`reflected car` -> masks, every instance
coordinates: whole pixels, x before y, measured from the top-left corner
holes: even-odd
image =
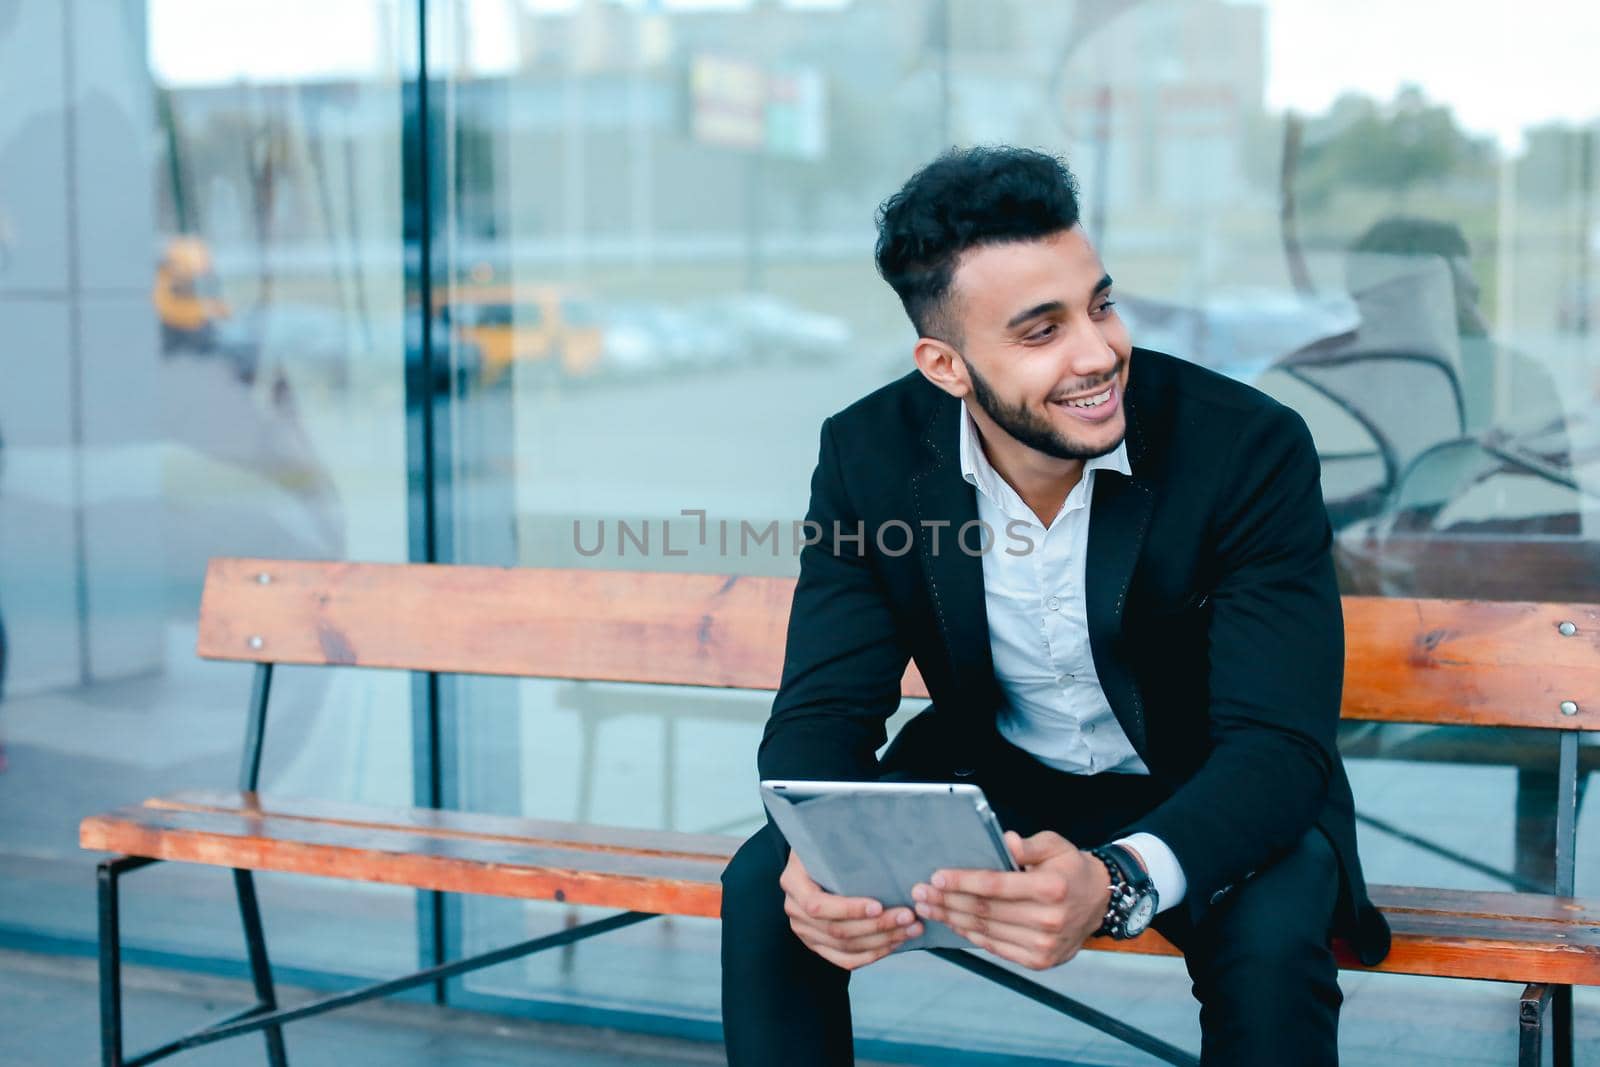
[[[653,302],[616,300],[592,303],[588,308],[601,332],[601,354],[591,375],[600,378],[646,376],[670,371],[697,370],[728,365],[741,357],[740,338],[733,330],[692,310],[674,308]]]
[[[851,331],[845,319],[807,310],[769,294],[759,293],[740,293],[711,299],[694,304],[689,310],[730,329],[737,335],[743,358],[755,362],[777,359],[823,362],[843,356],[851,342]]]
[[[591,371],[601,356],[603,338],[590,301],[579,291],[566,286],[543,284],[490,284],[464,283],[439,293],[435,301],[437,317],[482,354],[481,385],[491,386],[503,381],[514,364],[526,364],[543,371],[581,377]]]

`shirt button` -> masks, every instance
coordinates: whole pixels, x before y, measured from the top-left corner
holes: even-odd
[[[1085,726],[1085,734],[1093,734],[1096,728],[1094,724],[1089,724]]]
[[[1053,596],[1048,599],[1047,604],[1050,611],[1057,611],[1059,608],[1060,602],[1058,597]]]

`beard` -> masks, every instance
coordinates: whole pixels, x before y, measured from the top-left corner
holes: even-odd
[[[1074,441],[1061,433],[1048,419],[1026,406],[1010,404],[1000,398],[968,360],[966,365],[973,387],[973,394],[980,407],[1001,429],[1020,442],[1042,453],[1061,460],[1090,460],[1109,454],[1123,443],[1120,436],[1108,446],[1090,445]],[[1125,361],[1119,362],[1112,379],[1119,382]]]

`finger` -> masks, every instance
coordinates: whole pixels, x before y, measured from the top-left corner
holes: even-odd
[[[1044,970],[1055,964],[1047,957],[1006,942],[998,941],[980,934],[962,932],[963,936],[975,946],[995,955],[1033,970]]]
[[[838,952],[857,953],[891,949],[902,942],[919,935],[923,929],[923,924],[919,922],[887,930],[870,931],[849,936],[843,936],[830,924],[817,924],[801,919],[791,919],[791,927],[799,938],[810,947],[822,946]]]
[[[819,889],[813,893],[795,895],[807,915],[814,919],[837,920],[871,918],[881,916],[884,911],[882,903],[871,898],[839,896]]]
[[[802,904],[790,898],[785,899],[785,911],[790,918],[820,929],[828,929],[838,938],[848,938],[901,928],[913,924],[916,917],[910,908],[895,908],[875,917],[839,920],[819,919],[809,914]]]
[[[878,960],[889,954],[888,949],[863,953],[852,953],[842,952],[823,946],[807,946],[817,955],[840,968],[853,971]]]
[[[1019,867],[1025,865],[1025,845],[1021,835],[1014,831],[1005,831],[1003,835],[1006,845],[1014,863]]]
[[[956,893],[945,893],[926,902],[951,914],[969,916],[976,919],[986,919],[1035,928],[1047,933],[1058,932],[1063,922],[1060,906],[1027,901],[1007,901]]]
[[[1025,866],[1032,866],[1067,851],[1075,851],[1077,848],[1055,831],[1044,831],[1022,840],[1022,858],[1020,862]]]
[[[977,934],[999,944],[1012,945],[1023,952],[1048,953],[1056,947],[1056,934],[1048,933],[1037,927],[963,912],[955,912],[935,904],[922,904],[922,917],[940,921],[961,934]]]
[[[845,897],[830,893],[812,879],[796,853],[791,852],[791,857],[778,881],[788,897],[799,899],[809,908],[813,901],[827,900],[836,903],[818,904],[819,912],[826,914],[837,908],[850,911],[850,915],[838,915],[829,917],[866,917],[881,914],[883,907],[881,903],[870,898]]]
[[[780,876],[779,883],[788,893],[818,893],[824,891],[810,876],[796,854],[791,853],[791,860],[785,867]]]
[[[1039,876],[1030,872],[1010,872],[987,870],[940,870],[932,876],[931,883],[934,888],[946,892],[959,892],[998,899],[1024,900],[1037,898]]]

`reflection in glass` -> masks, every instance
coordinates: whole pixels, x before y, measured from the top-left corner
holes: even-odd
[[[192,659],[194,604],[205,558],[219,553],[390,560],[406,557],[407,484],[405,355],[430,339],[444,425],[435,488],[449,556],[463,563],[793,574],[791,540],[741,545],[737,532],[803,516],[821,419],[911,367],[905,317],[870,266],[876,204],[948,143],[1012,142],[1064,153],[1082,179],[1086,226],[1116,278],[1134,340],[1261,386],[1301,412],[1316,440],[1347,593],[1600,600],[1600,387],[1593,356],[1600,297],[1600,104],[1558,81],[1588,70],[1595,13],[1537,0],[1450,25],[1451,48],[1415,49],[1440,29],[1430,5],[1387,5],[1383,34],[1350,6],[1208,0],[1043,4],[1019,0],[429,1],[431,137],[401,138],[425,118],[401,74],[420,39],[412,2],[13,0],[0,8],[0,320],[6,324],[0,458],[0,767],[0,924],[87,937],[88,860],[72,846],[79,816],[179,785],[227,785],[237,749],[245,679]],[[496,679],[444,686],[446,801],[479,810],[739,834],[759,820],[753,760],[766,696]],[[1537,880],[1541,824],[1511,825],[1542,796],[1541,753],[1511,758],[1502,738],[1474,765],[1440,737],[1347,737],[1364,754],[1427,761],[1403,776],[1384,758],[1351,763],[1362,804],[1504,871]],[[283,672],[266,755],[269,788],[402,804],[413,798],[406,680]],[[677,920],[472,978],[458,992],[488,1005],[575,1004],[715,1025],[717,929]],[[280,964],[393,972],[412,964],[417,942],[412,895],[369,887],[266,883],[268,926],[288,933]],[[1051,1056],[1060,1031],[953,993],[943,971],[912,959],[863,978],[861,1033]],[[155,869],[129,895],[135,939],[184,952],[237,951],[224,882]],[[574,921],[563,906],[467,899],[447,927],[462,952]],[[1363,841],[1373,879],[1502,889],[1494,880],[1371,833]],[[1102,958],[1082,962],[1099,988],[1189,996],[1182,977]],[[673,549],[582,551],[575,531],[671,523]],[[407,303],[405,238],[435,234],[431,315]],[[427,164],[435,200],[402,196],[401,168]],[[908,1022],[896,1004],[977,1005]]]
[[[1297,5],[1160,1],[1129,5],[860,0],[831,4],[435,5],[450,190],[441,317],[484,350],[485,374],[457,402],[472,439],[463,443],[450,499],[463,562],[792,575],[793,554],[719,543],[716,524],[787,522],[803,514],[819,423],[828,414],[912,367],[904,315],[870,267],[875,206],[946,143],[1017,142],[1063,152],[1083,181],[1086,225],[1116,278],[1135,343],[1173,352],[1270,390],[1303,413],[1319,446],[1347,592],[1586,597],[1600,581],[1593,563],[1595,456],[1582,442],[1596,402],[1581,369],[1589,335],[1559,279],[1588,278],[1587,253],[1570,237],[1597,178],[1574,162],[1593,131],[1534,89],[1521,99],[1525,143],[1478,123],[1482,105],[1412,55],[1391,83],[1344,65],[1322,82],[1324,41],[1360,28],[1356,14],[1308,14]],[[752,757],[769,701],[759,694],[666,693],[620,686],[499,682],[460,687],[454,797],[465,808],[739,834],[759,820]],[[586,943],[563,957],[470,977],[465,990],[486,1005],[533,999],[714,1020],[716,930],[677,920],[630,930],[617,947]],[[561,906],[463,901],[464,951],[577,921]],[[1510,783],[1477,792],[1493,832],[1450,842],[1509,871],[1517,864]],[[1377,876],[1499,888],[1477,874],[1386,841],[1374,846]],[[907,960],[889,1004],[942,996],[941,978]],[[611,537],[594,553],[597,529],[670,525],[673,553]],[[861,1033],[907,1036],[904,1020],[862,996]],[[987,1021],[962,1016],[917,1038],[971,1042]],[[1049,1036],[982,1031],[996,1049],[1045,1051]],[[1450,552],[1469,541],[1506,562],[1452,566]],[[1461,788],[1438,763],[1425,779],[1449,795]],[[1564,538],[1571,558],[1544,552],[1550,538]]]
[[[407,548],[399,177],[400,79],[392,64],[321,68],[278,2],[96,4],[25,0],[0,5],[0,63],[9,102],[0,112],[0,318],[7,335],[0,417],[5,436],[0,512],[0,600],[4,613],[0,869],[0,923],[56,937],[94,938],[94,856],[75,847],[81,817],[177,789],[233,786],[250,686],[247,668],[201,664],[193,653],[199,587],[211,555],[403,559]],[[411,797],[409,696],[405,678],[288,671],[275,689],[263,784],[280,792],[406,803]],[[260,880],[276,964],[332,971],[393,972],[416,960],[415,902],[406,890]],[[203,869],[151,868],[124,890],[130,943],[211,960],[243,955],[230,880]],[[370,40],[393,4],[364,4]],[[335,915],[351,941],[337,944],[318,929]]]

